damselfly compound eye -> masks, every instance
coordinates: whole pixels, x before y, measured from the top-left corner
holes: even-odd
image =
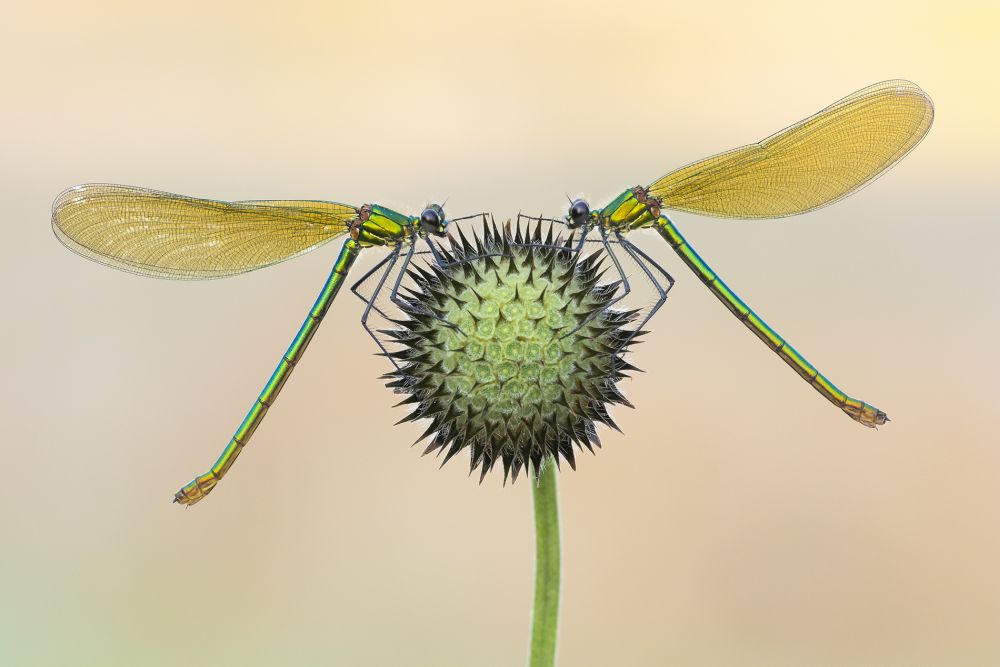
[[[568,217],[573,226],[578,226],[583,224],[589,220],[590,214],[590,209],[588,203],[582,199],[578,199],[573,201],[569,211]]]
[[[420,217],[420,224],[422,229],[428,233],[437,233],[442,226],[443,216],[439,207],[429,207],[423,211]]]

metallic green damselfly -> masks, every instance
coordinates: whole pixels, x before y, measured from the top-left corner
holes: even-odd
[[[625,191],[603,208],[592,210],[584,199],[572,201],[565,219],[570,226],[581,230],[581,244],[591,230],[597,230],[613,258],[612,239],[640,266],[659,291],[659,301],[648,311],[647,320],[662,304],[670,287],[659,283],[664,277],[671,285],[673,280],[624,236],[633,229],[653,228],[734,315],[823,396],[861,424],[872,428],[889,421],[884,411],[846,394],[822,374],[738,297],[690,245],[664,210],[670,209],[724,218],[757,219],[786,217],[818,209],[857,191],[893,166],[922,140],[933,122],[933,105],[928,95],[911,81],[890,80],[862,89],[811,116],[759,142],[700,160],[663,176],[648,187],[637,186]],[[621,276],[627,287],[627,276],[621,271]]]

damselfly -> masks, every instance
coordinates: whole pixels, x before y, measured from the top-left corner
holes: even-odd
[[[759,142],[700,160],[667,174],[647,187],[637,186],[625,191],[604,207],[592,210],[584,199],[572,200],[565,222],[580,231],[580,245],[596,229],[614,262],[628,293],[628,278],[616,258],[615,246],[637,263],[659,292],[658,300],[646,314],[647,319],[662,305],[673,282],[669,275],[624,235],[633,229],[654,228],[730,311],[822,395],[862,425],[874,427],[889,421],[884,412],[841,391],[741,300],[687,242],[664,210],[670,209],[723,218],[758,219],[786,217],[815,210],[855,192],[888,170],[921,141],[933,121],[933,105],[928,95],[911,81],[889,80],[858,91],[811,116]]]

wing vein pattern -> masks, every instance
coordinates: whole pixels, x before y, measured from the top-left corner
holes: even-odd
[[[62,193],[53,204],[52,221],[54,232],[62,243],[78,254],[114,268],[152,277],[180,279],[201,279],[225,277],[265,267],[305,253],[345,233],[358,214],[358,208],[333,202],[301,200],[269,200],[228,202],[194,198],[137,187],[108,184],[87,184],[71,188]]]
[[[928,95],[912,82],[891,79],[856,92],[812,116],[761,141],[694,162],[663,177],[649,187],[649,194],[660,199],[664,208],[718,217],[752,219],[783,217],[811,211],[836,201],[854,192],[882,174],[914,148],[927,133],[933,120],[933,105]]]

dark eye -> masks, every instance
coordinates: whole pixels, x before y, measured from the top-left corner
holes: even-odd
[[[441,217],[438,211],[432,208],[428,208],[423,211],[420,218],[421,227],[428,232],[437,232],[441,227]]]
[[[590,208],[586,201],[579,199],[573,202],[569,211],[569,217],[572,222],[577,225],[582,224],[588,220],[590,216]]]

